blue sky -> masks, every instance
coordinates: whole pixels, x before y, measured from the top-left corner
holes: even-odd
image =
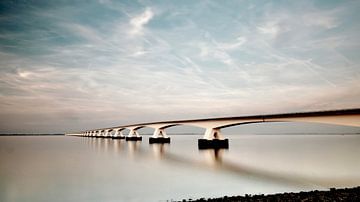
[[[10,1],[0,1],[0,132],[59,132],[150,121],[228,116],[360,107],[360,11],[360,1],[163,1],[113,1],[107,0],[87,1]]]

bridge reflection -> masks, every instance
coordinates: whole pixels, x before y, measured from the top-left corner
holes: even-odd
[[[169,143],[164,143],[160,144],[150,144],[150,147],[152,151],[155,158],[157,159],[161,159],[165,156],[166,152],[166,150],[169,146]]]
[[[170,151],[170,144],[153,144],[149,145],[148,149],[138,141],[131,141],[107,139],[92,138],[88,138],[82,141],[91,147],[96,153],[100,152],[114,154],[121,156],[126,156],[130,158],[140,157],[145,158],[149,161],[153,159],[164,161],[181,165],[181,166],[192,167],[196,169],[215,170],[222,172],[235,174],[241,177],[247,176],[256,179],[270,181],[276,183],[291,185],[309,185],[309,184],[321,186],[326,186],[329,184],[341,184],[343,183],[341,179],[315,179],[304,176],[284,174],[275,172],[270,170],[266,170],[251,166],[241,164],[225,158],[228,149],[214,149],[198,150],[198,156],[190,156],[182,155],[178,152],[174,152]],[[344,183],[348,179],[343,179]],[[136,159],[140,160],[142,159],[136,158]]]
[[[223,161],[223,157],[224,153],[227,149],[207,149],[205,150],[199,150],[199,151],[205,158],[207,164],[211,166],[216,166],[214,167],[221,165]]]
[[[132,157],[138,153],[140,152],[140,146],[141,142],[137,141],[127,141],[126,144],[127,142],[128,154],[131,158]]]

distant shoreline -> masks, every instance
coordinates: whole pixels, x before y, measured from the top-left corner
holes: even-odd
[[[0,136],[62,136],[65,134],[0,134]]]
[[[356,132],[354,133],[262,133],[244,134],[238,134],[235,136],[242,135],[261,135],[259,136],[266,135],[360,135],[360,133]],[[0,134],[0,136],[63,136],[66,134]],[[183,135],[195,135],[199,136],[200,135],[204,135],[201,133],[171,133],[168,135],[176,135],[174,136]],[[150,134],[143,134],[141,135],[147,136],[151,136],[152,134],[148,133]],[[234,134],[228,134],[229,137],[236,135]]]
[[[183,199],[182,202],[190,201],[193,202],[230,202],[267,201],[360,201],[360,186],[356,187],[350,188],[338,188],[340,189],[331,188],[326,191],[319,191],[317,190],[304,192],[304,191],[300,192],[292,193],[294,192],[286,193],[280,193],[265,195],[264,194],[258,195],[250,195],[246,194],[245,196],[226,196],[218,198],[211,198],[205,199],[207,198],[193,199]]]
[[[251,135],[257,135],[261,136],[266,135],[288,135],[286,136],[292,135],[296,136],[297,135],[344,135],[360,135],[360,133],[356,132],[354,133],[261,133],[243,134],[236,134],[236,136],[246,135],[244,136]],[[2,136],[63,136],[66,134],[59,134],[55,133],[57,134],[0,134],[0,138]],[[200,133],[171,133],[167,135],[169,135],[173,136],[186,135],[192,136],[193,135],[200,136],[204,134]],[[141,134],[145,136],[150,136],[154,134],[148,133],[146,134]],[[229,134],[226,136],[235,136],[235,134]]]

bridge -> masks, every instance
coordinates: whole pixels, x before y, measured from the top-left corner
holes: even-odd
[[[127,125],[87,130],[76,133],[70,133],[65,135],[72,136],[79,136],[101,138],[126,139],[128,141],[140,141],[143,140],[137,130],[145,127],[154,128],[154,133],[149,139],[149,143],[170,143],[170,138],[166,133],[166,129],[174,126],[185,125],[198,127],[206,129],[203,138],[198,140],[199,149],[214,148],[228,148],[228,139],[224,138],[221,133],[221,129],[234,126],[246,124],[272,122],[302,122],[319,123],[340,125],[347,126],[355,126],[360,127],[360,108],[348,109],[323,111],[288,113],[279,114],[257,115],[233,117],[212,118],[206,119],[183,120],[154,122]],[[130,130],[126,137],[123,133],[125,129]]]

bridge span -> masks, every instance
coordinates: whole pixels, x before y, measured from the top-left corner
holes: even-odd
[[[206,129],[203,139],[199,139],[199,148],[211,148],[215,147],[226,148],[228,147],[228,139],[225,139],[221,133],[222,128],[245,124],[271,122],[305,122],[331,124],[349,126],[355,126],[360,127],[360,108],[350,109],[324,111],[304,112],[276,114],[257,115],[233,117],[211,118],[203,119],[168,121],[155,122],[135,124],[87,130],[75,133],[65,134],[71,136],[79,136],[103,138],[125,139],[129,141],[137,141],[142,139],[137,130],[144,127],[154,128],[154,133],[149,139],[149,143],[170,143],[170,138],[166,133],[165,129],[180,125],[184,125],[200,127]],[[130,130],[126,137],[123,133],[125,129]]]

